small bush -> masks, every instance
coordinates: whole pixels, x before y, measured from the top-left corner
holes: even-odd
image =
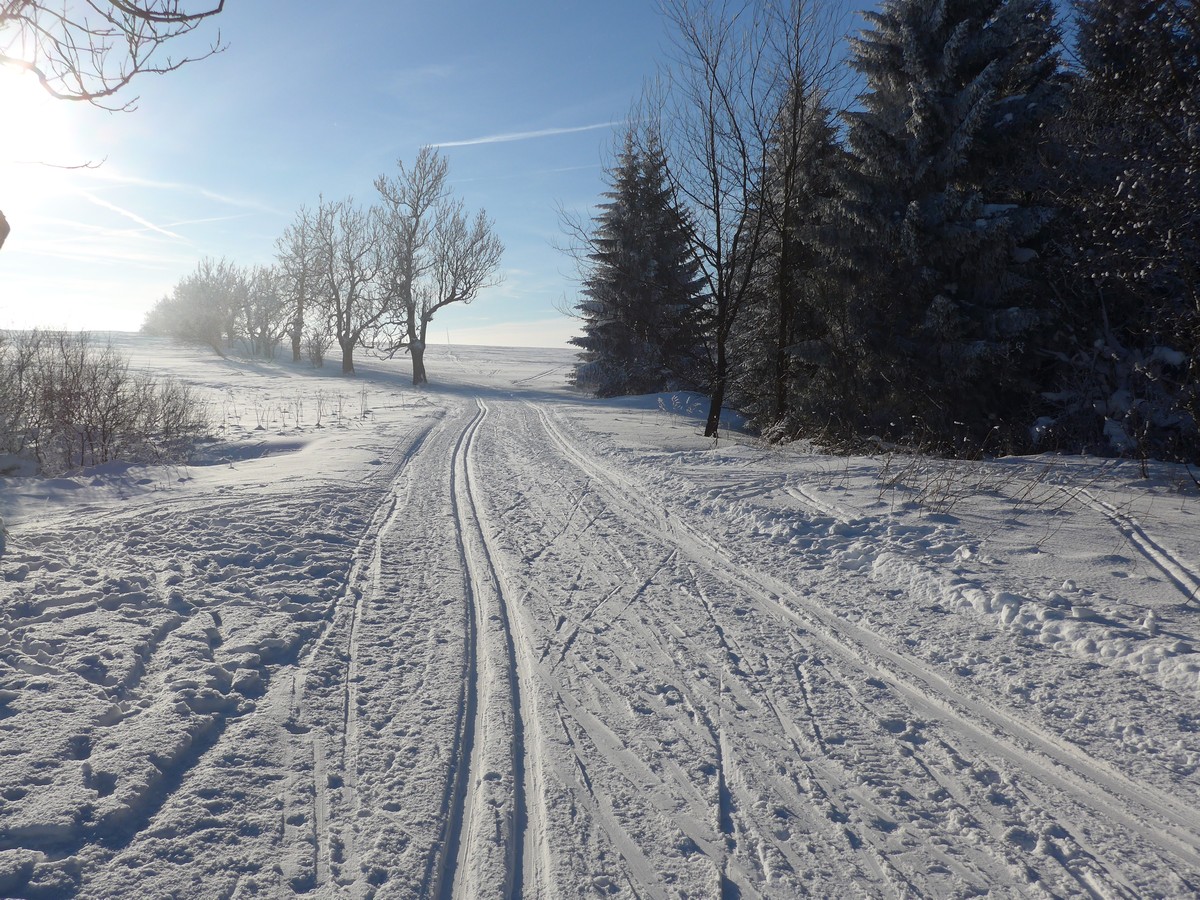
[[[309,330],[304,337],[305,346],[310,363],[315,368],[324,368],[325,354],[328,347],[328,338],[319,332]]]
[[[112,461],[172,462],[184,459],[193,441],[208,431],[206,406],[192,388],[173,380],[160,380],[130,371],[128,361],[110,346],[96,347],[86,333],[33,331],[0,333],[0,452],[35,458],[42,473],[53,474]]]

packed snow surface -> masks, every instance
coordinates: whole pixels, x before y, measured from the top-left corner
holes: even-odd
[[[887,456],[838,458],[723,432],[716,443],[699,435],[704,403],[689,394],[596,402],[566,388],[569,351],[430,347],[430,387],[410,387],[406,362],[363,361],[354,379],[289,364],[228,360],[129,335],[117,340],[140,367],[186,379],[206,392],[217,439],[183,467],[113,466],[64,478],[0,477],[0,509],[10,533],[0,567],[0,895],[20,897],[846,897],[1190,897],[1200,893],[1200,512],[1196,483],[1184,468],[1047,457],[966,463]]]

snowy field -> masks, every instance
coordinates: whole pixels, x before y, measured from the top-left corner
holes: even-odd
[[[717,446],[699,436],[703,402],[684,396],[594,402],[565,388],[570,351],[431,347],[428,389],[407,386],[407,364],[364,360],[356,380],[289,365],[228,360],[141,337],[117,338],[138,366],[179,376],[206,392],[217,441],[181,468],[113,466],[62,479],[0,478],[0,510],[10,530],[0,569],[0,897],[455,897],[1196,897],[1200,890],[1200,511],[1196,483],[1184,469],[1085,459],[1035,458],[964,464],[886,456],[839,459],[723,434]]]

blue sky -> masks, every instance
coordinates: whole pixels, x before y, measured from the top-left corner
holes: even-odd
[[[274,242],[301,204],[315,205],[320,194],[372,201],[372,180],[427,144],[442,144],[456,190],[470,209],[486,208],[506,246],[503,282],[468,307],[446,308],[437,317],[430,337],[456,342],[559,346],[575,329],[557,310],[576,290],[571,262],[552,247],[560,238],[557,208],[588,211],[605,188],[602,167],[629,106],[663,54],[667,32],[652,0],[608,0],[599,4],[538,0],[504,4],[464,0],[352,0],[343,4],[232,0],[205,35],[220,29],[227,51],[175,73],[134,82],[138,111],[116,114],[44,98],[23,79],[0,72],[0,203],[14,230],[0,255],[0,327],[138,328],[145,312],[205,255],[251,264],[271,261]],[[103,161],[95,168],[56,168]]]

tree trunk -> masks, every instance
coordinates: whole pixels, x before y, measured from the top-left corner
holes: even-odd
[[[299,320],[293,323],[293,330],[291,336],[292,354],[294,363],[300,362],[302,357],[302,325]]]
[[[789,385],[788,376],[791,321],[794,314],[791,308],[790,280],[788,274],[791,263],[790,256],[786,248],[788,240],[785,234],[781,251],[777,285],[778,303],[774,352],[775,358],[774,386],[772,402],[772,424],[780,424],[788,414],[789,400],[788,393]]]
[[[420,341],[413,341],[410,345],[410,350],[412,363],[413,381],[414,386],[428,383],[426,372],[423,359],[425,347],[424,342]]]
[[[342,350],[342,373],[346,375],[351,375],[355,373],[353,358],[354,340],[347,341],[339,339],[339,343]]]
[[[300,282],[298,287],[299,295],[296,299],[296,303],[292,323],[291,343],[292,343],[293,362],[301,362],[302,346],[306,306],[307,276],[302,272],[300,278]]]
[[[718,336],[716,352],[717,358],[709,411],[706,424],[705,437],[717,437],[720,423],[720,417],[726,390],[727,374],[727,363],[725,341],[723,337]]]

